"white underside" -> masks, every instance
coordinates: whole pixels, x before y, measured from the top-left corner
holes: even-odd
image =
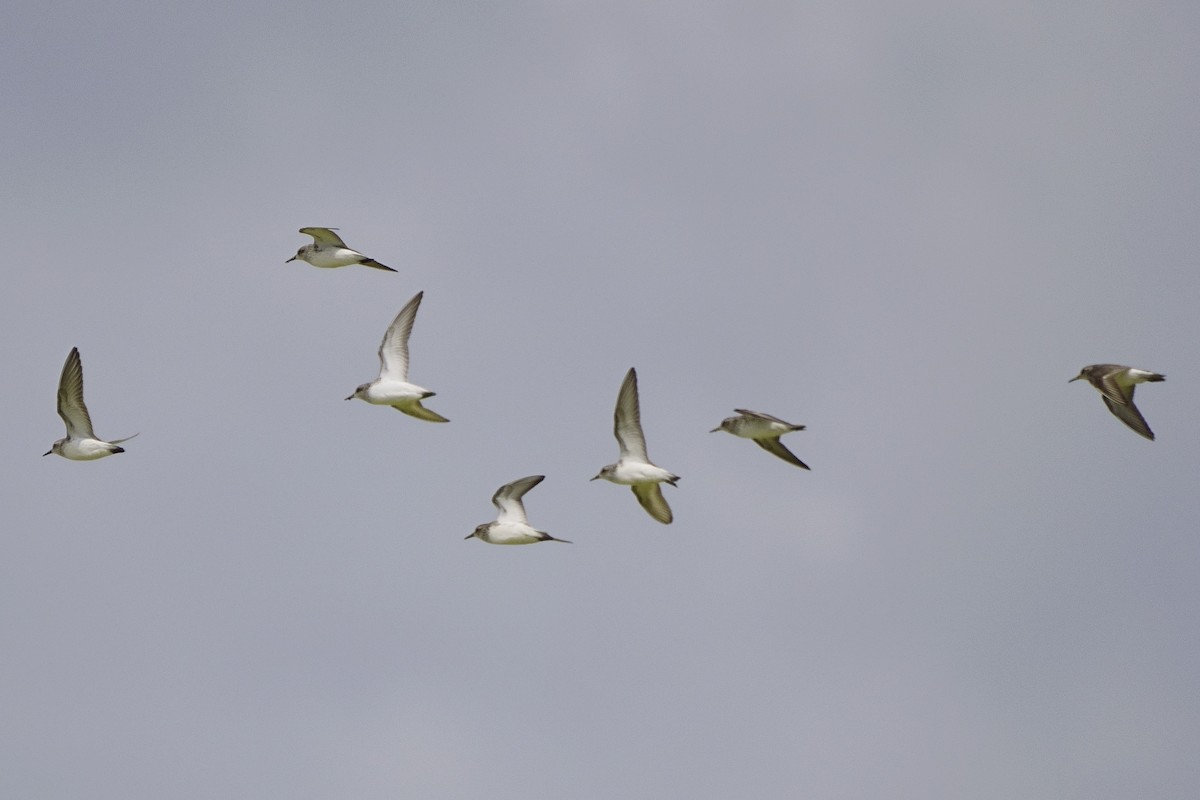
[[[59,450],[58,454],[70,460],[83,461],[96,460],[113,454],[115,445],[102,441],[90,438],[71,440],[64,442]]]
[[[527,524],[513,523],[497,523],[490,526],[482,540],[489,543],[514,545],[535,543],[543,540],[536,530]]]
[[[607,480],[623,485],[631,485],[649,483],[657,483],[669,481],[675,477],[669,471],[648,463],[623,461],[618,463],[616,470],[610,475],[601,476]]]
[[[333,248],[326,250],[321,250],[305,254],[302,259],[314,266],[322,268],[337,268],[357,264],[364,260],[364,256],[356,251],[338,248]]]
[[[782,424],[765,420],[752,420],[741,423],[732,433],[737,436],[750,439],[773,438],[789,432],[792,428]]]
[[[1127,386],[1147,381],[1151,377],[1157,373],[1131,368],[1120,375],[1117,379],[1120,384]]]
[[[379,405],[415,405],[423,398],[431,395],[430,391],[420,386],[405,382],[395,381],[378,381],[370,385],[362,397],[368,403]]]

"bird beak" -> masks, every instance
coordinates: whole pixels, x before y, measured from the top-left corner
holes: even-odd
[[[718,432],[722,430],[722,428],[718,427],[718,428],[710,430],[709,432]]]
[[[297,259],[297,256],[293,256],[285,261],[284,263],[288,263]]]
[[[464,537],[464,540],[468,540],[471,538],[475,537],[475,533],[473,532],[474,533],[467,535],[469,536]]]
[[[602,475],[598,474],[597,475],[590,479],[589,480],[589,481],[593,481],[600,478],[601,476]]]
[[[1080,379],[1085,377],[1081,374],[1073,378],[1068,381],[1069,382],[1073,382]]]
[[[51,454],[54,451],[50,450],[52,451],[47,451],[47,452],[43,454],[43,457]]]
[[[348,400],[354,399],[354,395],[352,393],[352,395],[345,398],[343,399]]]

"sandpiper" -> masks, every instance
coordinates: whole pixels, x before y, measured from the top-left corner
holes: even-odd
[[[571,542],[552,536],[529,525],[522,500],[524,495],[543,480],[545,476],[535,475],[523,478],[501,486],[493,496],[492,501],[500,513],[495,521],[481,524],[469,535],[465,539],[476,537],[487,543],[506,545],[519,545],[546,541]]]
[[[421,400],[436,395],[432,391],[408,382],[409,355],[408,342],[418,308],[423,297],[423,291],[417,293],[400,311],[385,333],[378,352],[381,364],[379,375],[374,381],[360,385],[346,400],[359,398],[371,404],[391,406],[408,415],[431,422],[449,422],[446,418],[422,405]]]
[[[1095,364],[1084,367],[1077,376],[1068,382],[1086,378],[1099,392],[1111,413],[1136,432],[1148,439],[1154,440],[1155,436],[1133,401],[1136,384],[1146,382],[1160,382],[1165,380],[1165,375],[1117,364]]]
[[[395,272],[395,270],[346,246],[343,240],[335,232],[336,228],[314,227],[303,227],[298,232],[314,237],[313,243],[302,246],[292,258],[288,259],[285,263],[299,259],[319,268],[336,268],[359,264],[381,270]]]
[[[592,480],[601,478],[617,484],[629,485],[643,508],[656,520],[669,525],[673,519],[672,512],[663,495],[660,484],[664,482],[675,486],[680,477],[651,463],[647,454],[645,439],[640,419],[640,411],[636,370],[630,367],[621,385],[614,413],[614,433],[619,445],[620,456],[618,462],[605,466]]]
[[[739,416],[726,418],[710,433],[723,430],[737,436],[750,439],[765,450],[785,461],[806,470],[811,469],[781,443],[780,438],[783,434],[806,429],[804,425],[796,425],[767,414],[745,409],[734,409]]]
[[[57,394],[57,409],[66,426],[67,436],[54,442],[51,449],[42,456],[54,453],[71,460],[82,461],[96,460],[125,450],[118,445],[139,434],[110,441],[97,439],[83,395],[83,372],[78,348],[73,346],[63,366]]]

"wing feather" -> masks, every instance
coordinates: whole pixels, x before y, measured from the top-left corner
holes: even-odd
[[[1105,394],[1101,397],[1112,414],[1133,430],[1149,440],[1154,440],[1155,437],[1147,422],[1133,403],[1116,403]]]
[[[83,375],[80,355],[77,347],[73,347],[65,361],[61,375],[57,396],[57,409],[60,416],[64,421],[69,438],[95,438],[92,422],[87,408],[84,402],[83,389]]]
[[[614,413],[614,434],[619,444],[621,457],[630,457],[645,462],[649,462],[640,416],[640,406],[636,370],[630,367],[624,379],[619,392]]]
[[[399,312],[385,333],[378,352],[381,364],[379,379],[407,382],[409,366],[409,353],[408,342],[418,309],[423,297],[423,291],[416,294]]]
[[[363,258],[365,259],[359,262],[361,265],[384,271],[397,272],[397,270],[382,264],[374,259],[368,258]]]
[[[450,420],[433,411],[423,406],[418,401],[417,403],[403,406],[399,405],[393,406],[395,409],[415,418],[427,421],[444,423]]]
[[[324,245],[345,248],[346,246],[344,242],[338,234],[333,232],[337,230],[336,228],[316,227],[305,227],[298,230],[302,234],[309,235],[313,237],[316,243]]]
[[[768,452],[787,462],[804,469],[809,470],[810,468],[790,451],[780,440],[777,436],[776,438],[766,438],[752,439],[755,443]]]
[[[1098,382],[1094,384],[1106,399],[1118,404],[1133,406],[1134,384],[1123,385],[1118,379],[1120,375],[1124,374],[1124,370],[1111,371],[1101,376]]]
[[[504,485],[497,490],[492,499],[493,503],[499,511],[497,522],[504,523],[519,523],[528,524],[522,498],[526,493],[541,482],[546,477],[540,474],[523,478]]]
[[[654,519],[664,524],[670,524],[673,520],[673,514],[662,492],[661,485],[657,483],[632,484],[631,488],[639,503],[649,514]]]

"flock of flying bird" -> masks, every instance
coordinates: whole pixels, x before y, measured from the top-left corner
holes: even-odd
[[[664,482],[676,487],[679,476],[650,462],[641,421],[636,370],[631,367],[620,386],[614,414],[614,433],[619,446],[619,461],[603,467],[594,478],[630,486],[640,505],[658,522],[670,524],[674,517],[660,487]],[[385,333],[378,352],[381,365],[377,379],[359,386],[346,400],[358,398],[372,404],[390,406],[417,419],[442,423],[450,421],[421,403],[436,393],[408,381],[409,361],[408,341],[424,292],[418,292],[399,312]],[[54,442],[47,455],[53,453],[74,461],[91,461],[124,451],[120,444],[137,435],[107,441],[97,438],[84,400],[82,366],[78,348],[72,348],[64,364],[57,393],[57,409],[66,426],[67,436]],[[1110,412],[1137,433],[1152,441],[1156,437],[1132,400],[1138,383],[1164,381],[1162,374],[1115,364],[1097,364],[1084,367],[1072,381],[1085,379],[1098,390]],[[540,474],[515,480],[500,487],[491,500],[499,512],[496,521],[480,524],[466,539],[475,537],[492,544],[527,544],[545,541],[567,542],[529,525],[522,497],[545,478]],[[757,411],[734,409],[738,416],[726,418],[710,432],[724,431],[751,440],[771,454],[795,466],[810,469],[779,441],[782,435],[805,428]],[[289,261],[302,260],[321,269],[360,265],[391,272],[397,271],[352,249],[331,228],[305,227],[298,232],[312,236],[313,243],[302,246]]]

